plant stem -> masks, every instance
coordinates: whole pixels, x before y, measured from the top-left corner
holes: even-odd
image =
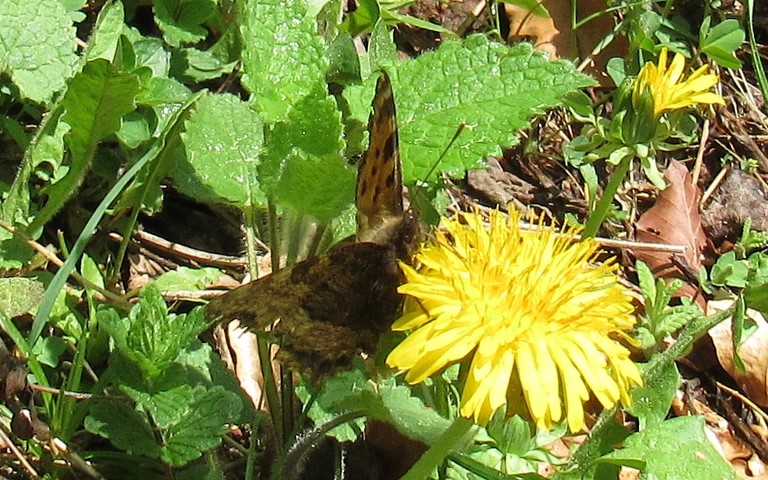
[[[590,215],[587,221],[583,234],[583,238],[590,238],[595,236],[606,215],[608,210],[619,187],[626,176],[634,156],[627,156],[622,159],[613,172],[595,209]]]
[[[277,383],[272,367],[269,343],[261,336],[257,336],[257,343],[259,362],[264,380],[263,384],[269,410],[278,444],[282,446],[286,439],[283,429],[281,398],[278,392]],[[248,206],[243,211],[246,235],[248,271],[253,281],[258,278],[257,239],[257,210],[252,206]],[[270,218],[270,224],[274,223],[274,218]]]
[[[400,480],[421,480],[429,478],[435,468],[451,453],[458,448],[464,440],[468,433],[472,431],[475,424],[468,419],[458,416],[449,427],[438,439],[419,459]]]

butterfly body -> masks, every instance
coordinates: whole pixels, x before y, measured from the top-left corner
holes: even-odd
[[[298,263],[232,291],[210,302],[205,313],[211,319],[237,319],[251,330],[261,331],[270,326],[269,337],[281,346],[280,359],[290,367],[317,377],[348,365],[359,351],[373,351],[381,333],[385,331],[401,310],[403,298],[396,292],[403,279],[397,260],[408,258],[418,232],[417,223],[411,212],[404,212],[402,179],[394,102],[389,78],[383,73],[378,82],[369,124],[370,146],[359,167],[356,189],[357,231],[354,243],[345,242],[332,247],[327,253]]]

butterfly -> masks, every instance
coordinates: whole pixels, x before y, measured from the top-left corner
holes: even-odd
[[[403,281],[402,273],[397,263],[398,259],[407,260],[418,237],[418,223],[411,209],[404,209],[402,172],[395,105],[390,78],[383,72],[378,79],[369,122],[370,145],[358,167],[355,199],[357,231],[353,242],[341,242],[322,255],[300,262],[238,288],[210,302],[206,308],[206,316],[212,320],[238,319],[245,327],[257,332],[264,332],[267,327],[273,326],[266,334],[270,340],[282,347],[277,359],[289,367],[317,378],[348,366],[360,351],[373,352],[380,334],[386,331],[401,311],[403,300],[396,290]]]

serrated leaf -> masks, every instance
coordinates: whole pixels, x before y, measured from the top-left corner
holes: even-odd
[[[77,188],[87,172],[95,154],[98,143],[107,136],[117,131],[122,117],[135,108],[134,100],[139,90],[138,78],[133,75],[119,72],[110,64],[103,60],[96,60],[86,64],[82,71],[73,78],[61,103],[64,112],[61,121],[70,125],[71,129],[65,139],[70,151],[71,164],[65,176],[45,190],[48,200],[29,227],[29,231],[34,231],[45,224],[77,190]]]
[[[75,29],[69,16],[58,0],[39,0],[32,2],[21,0],[3,0],[0,5],[0,72],[8,74],[18,88],[22,97],[41,103],[49,101],[55,92],[61,91],[73,73],[77,61]]]
[[[306,15],[306,7],[303,1],[263,0],[244,3],[240,18],[243,43],[243,85],[251,92],[265,123],[271,124],[285,118],[294,104],[325,85],[326,60],[324,56],[325,47],[317,34],[314,20]]]
[[[196,43],[203,40],[207,37],[207,29],[202,25],[216,14],[216,4],[214,0],[154,0],[155,21],[163,33],[164,40],[172,46],[177,47],[185,43]]]
[[[550,61],[526,43],[510,47],[488,40],[485,36],[477,35],[462,41],[446,41],[437,51],[424,54],[413,61],[405,63],[395,71],[392,79],[398,104],[398,120],[400,129],[404,179],[408,183],[427,178],[427,174],[446,148],[460,125],[467,125],[436,169],[452,176],[461,176],[468,169],[479,167],[487,155],[501,155],[501,148],[517,144],[516,131],[529,125],[529,117],[559,104],[564,94],[595,83],[590,77],[577,73],[569,62]]]
[[[461,41],[447,41],[436,51],[423,54],[413,61],[403,62],[388,70],[392,80],[397,109],[404,180],[408,184],[427,179],[427,175],[445,150],[445,155],[429,177],[432,181],[441,173],[460,177],[467,169],[480,168],[486,156],[501,154],[501,148],[517,144],[516,131],[527,126],[530,117],[560,103],[563,96],[577,89],[595,83],[590,77],[576,72],[569,62],[548,60],[526,43],[510,47],[487,40],[484,36],[476,35]],[[369,80],[367,95],[361,95],[358,89],[349,89],[344,93],[361,124],[369,111],[373,79]],[[463,129],[453,145],[446,151],[451,140],[463,124]]]
[[[206,94],[200,98],[185,124],[186,129],[182,136],[187,159],[179,163],[172,175],[178,189],[185,194],[202,201],[230,203],[242,207],[265,204],[266,197],[259,183],[257,168],[261,161],[263,137],[263,126],[258,113],[234,96]]]
[[[221,442],[221,438],[227,431],[226,424],[236,420],[243,405],[238,396],[218,386],[208,388],[201,386],[193,387],[185,385],[156,395],[149,400],[148,405],[156,425],[160,428],[163,439],[161,458],[171,466],[182,466],[199,457],[205,451],[216,446]]]
[[[692,320],[702,315],[701,309],[696,305],[687,304],[673,307],[662,316],[655,328],[656,337],[660,340],[678,331]]]
[[[162,375],[167,367],[196,337],[207,326],[199,308],[193,310],[185,315],[169,314],[163,298],[153,283],[142,289],[139,301],[131,310],[127,318],[106,317],[102,322],[113,338],[117,349],[127,358],[131,360],[151,379],[155,379]]]
[[[352,202],[354,193],[355,171],[340,154],[343,147],[340,114],[333,99],[322,89],[306,97],[295,105],[286,120],[275,125],[267,138],[267,150],[263,163],[258,167],[263,190],[283,205],[291,206],[300,213],[313,216],[322,222],[327,222],[340,214],[342,210]]]
[[[110,400],[96,402],[91,406],[89,414],[84,421],[85,428],[90,432],[109,439],[115,447],[151,458],[158,458],[160,454],[160,448],[148,423],[146,417],[135,410],[131,403],[124,401]]]
[[[0,278],[0,308],[9,319],[27,313],[31,313],[43,298],[44,290],[42,283],[32,279],[20,277],[12,277],[8,278]]]
[[[700,416],[680,417],[665,421],[656,426],[634,434],[625,440],[622,448],[602,457],[596,462],[632,466],[642,470],[640,479],[696,480],[733,480],[737,478],[733,470],[714,448],[707,438],[704,431],[704,419]],[[674,448],[674,454],[670,455],[670,448]]]

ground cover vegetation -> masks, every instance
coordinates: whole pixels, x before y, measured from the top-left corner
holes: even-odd
[[[0,443],[0,477],[66,479],[382,478],[461,479],[759,478],[766,475],[768,336],[768,200],[766,144],[765,7],[753,1],[590,2],[171,0],[138,1],[6,0],[0,3]]]

